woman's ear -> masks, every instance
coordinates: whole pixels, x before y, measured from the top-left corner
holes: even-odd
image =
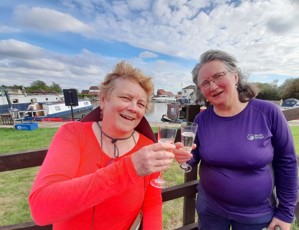
[[[102,110],[103,110],[105,102],[105,96],[104,95],[100,93],[99,96],[99,105],[101,109]]]
[[[238,74],[234,74],[235,80],[235,84],[236,86],[239,82],[239,78]]]

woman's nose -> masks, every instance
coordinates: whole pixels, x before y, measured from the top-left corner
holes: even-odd
[[[210,90],[214,88],[217,88],[218,86],[213,80],[209,82],[211,83],[208,84],[210,84],[209,88]]]
[[[133,101],[131,101],[129,107],[130,110],[136,111],[137,109],[137,103]]]

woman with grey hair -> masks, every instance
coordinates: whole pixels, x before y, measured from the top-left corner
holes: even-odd
[[[279,226],[281,230],[290,230],[296,204],[298,184],[297,177],[297,160],[292,136],[285,117],[276,105],[270,102],[261,100],[255,98],[256,93],[253,87],[245,82],[244,77],[237,65],[236,59],[228,53],[218,50],[209,50],[202,54],[199,62],[192,72],[194,82],[197,86],[201,95],[210,105],[207,109],[197,115],[195,121],[199,126],[195,141],[197,147],[192,151],[193,157],[189,162],[192,167],[200,163],[200,182],[198,186],[197,210],[200,222],[199,229],[208,230],[212,229],[253,230],[259,230],[266,228],[273,230]]]

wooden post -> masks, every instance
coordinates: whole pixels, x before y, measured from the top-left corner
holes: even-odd
[[[191,122],[193,122],[195,117],[200,111],[200,105],[188,105],[186,108],[186,121]]]
[[[195,222],[196,211],[195,213],[196,207],[196,193],[194,194],[184,196],[183,209],[183,226],[190,224]],[[185,183],[191,181],[197,180],[197,175],[198,175],[197,171],[198,167],[196,166],[197,167],[193,167],[191,172],[185,174]]]
[[[192,195],[188,195],[184,196],[183,209],[183,226],[194,223],[195,221],[196,211],[195,213],[196,207],[195,209],[196,203],[196,194],[190,194]],[[193,122],[195,117],[200,111],[200,105],[188,105],[186,108],[186,121],[191,122]],[[193,168],[191,172],[185,174],[185,183],[191,181],[197,180],[198,171],[198,167],[197,166]]]

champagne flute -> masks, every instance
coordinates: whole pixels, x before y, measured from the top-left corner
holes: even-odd
[[[181,142],[182,142],[184,146],[183,148],[188,151],[191,152],[194,141],[196,134],[198,126],[199,125],[193,122],[186,122],[181,125]],[[192,169],[192,167],[188,164],[185,162],[186,163],[182,163],[180,166],[185,172],[186,173],[191,171]]]
[[[174,143],[177,131],[177,128],[173,127],[163,126],[159,126],[158,129],[158,142],[161,143],[169,143],[173,144]],[[153,179],[150,181],[151,185],[157,188],[166,188],[167,186],[167,182],[166,180],[162,178],[162,172],[160,172],[160,174],[157,178]]]

